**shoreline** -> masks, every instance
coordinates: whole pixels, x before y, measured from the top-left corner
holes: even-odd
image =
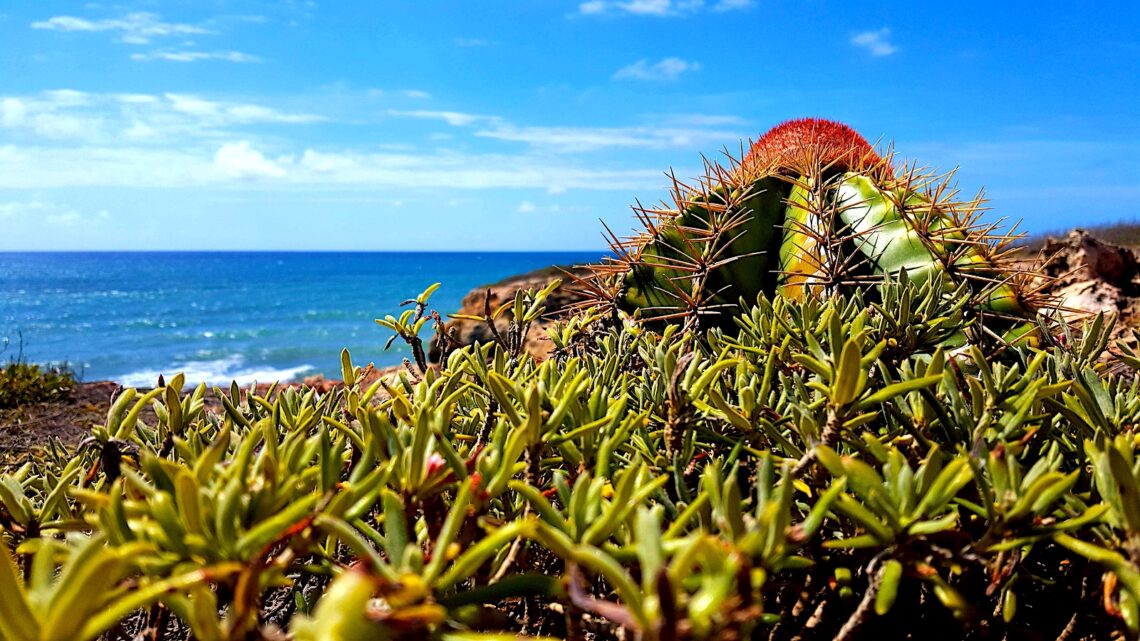
[[[1043,250],[1056,256],[1046,268],[1043,277],[1052,279],[1046,289],[1066,306],[1080,311],[1080,315],[1101,311],[1116,313],[1120,317],[1113,338],[1132,341],[1131,328],[1140,326],[1140,260],[1131,249],[1106,243],[1083,231],[1075,230],[1065,237],[1048,242]],[[123,386],[111,379],[77,383],[71,397],[65,401],[0,410],[0,467],[14,454],[18,455],[57,438],[73,446],[95,425],[105,422],[112,398]],[[488,292],[492,307],[512,298],[519,289],[539,288],[561,274],[560,267],[553,266],[532,270],[472,289],[463,299],[456,313],[482,316]],[[461,345],[491,340],[485,323],[453,318],[447,325]],[[290,381],[278,383],[283,387],[311,387],[325,394],[343,385],[339,379],[315,374],[307,376],[292,376]],[[549,298],[549,309],[552,315],[581,300],[581,294],[563,286]],[[550,343],[540,326],[531,331],[526,349],[540,359],[550,350]],[[370,364],[366,369],[370,378],[393,373],[404,366],[398,364],[377,367]],[[221,406],[208,387],[206,406],[217,410]],[[266,391],[271,383],[258,381],[253,389]],[[144,392],[153,386],[141,385],[134,388]],[[154,416],[148,407],[143,419]],[[174,367],[167,378],[178,372]],[[238,385],[247,391],[251,385]]]

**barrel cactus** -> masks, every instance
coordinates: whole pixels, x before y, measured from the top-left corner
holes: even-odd
[[[970,284],[970,313],[992,317],[1007,338],[1025,336],[1037,311],[1049,303],[1030,286],[1030,274],[1013,266],[1009,258],[1011,237],[980,221],[982,198],[959,202],[947,176],[941,178],[908,165],[896,168],[892,152],[880,154],[855,130],[838,122],[809,118],[784,122],[760,137],[740,160],[729,157],[725,165],[706,161],[706,173],[693,186],[674,180],[673,203],[657,208],[635,207],[644,230],[627,240],[612,239],[617,257],[597,271],[590,287],[597,300],[655,321],[677,320],[699,326],[715,325],[742,301],[755,301],[758,295],[779,292],[790,299],[841,293],[902,276],[921,284],[938,273],[947,286]]]

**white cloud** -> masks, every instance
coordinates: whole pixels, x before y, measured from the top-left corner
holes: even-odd
[[[891,55],[900,49],[889,41],[890,33],[890,29],[885,27],[877,30],[860,32],[851,37],[850,42],[854,46],[866,49],[872,56],[879,57]]]
[[[204,99],[193,95],[183,94],[166,93],[162,95],[169,103],[172,109],[178,112],[201,117],[210,116],[217,116],[221,110],[221,103]]]
[[[112,97],[122,103],[129,104],[152,104],[158,102],[159,98],[157,96],[146,94],[114,94]]]
[[[18,126],[24,122],[27,116],[27,108],[24,103],[20,99],[8,97],[0,100],[0,126],[7,127],[14,127]]]
[[[418,119],[441,120],[452,126],[469,126],[481,122],[496,121],[500,119],[495,116],[480,115],[454,111],[428,110],[388,110],[387,114],[392,116]]]
[[[533,214],[537,213],[546,214],[552,214],[589,211],[589,208],[577,206],[565,207],[556,203],[541,203],[537,204],[528,200],[524,200],[517,205],[516,212],[524,214]],[[560,189],[547,189],[550,194],[560,193]]]
[[[0,203],[0,220],[7,219],[12,219],[20,216],[35,215],[40,214],[50,207],[54,209],[54,206],[49,203],[45,203],[38,201],[30,201],[28,202],[14,202]]]
[[[142,121],[135,121],[127,128],[122,132],[126,137],[139,140],[152,139],[159,136],[159,131],[152,126]]]
[[[611,148],[654,149],[706,147],[712,145],[738,141],[742,138],[740,131],[711,128],[701,125],[699,119],[690,124],[682,120],[668,121],[650,126],[626,127],[551,127],[503,125],[476,131],[475,136],[500,140],[525,143],[548,152],[564,153],[585,152]]]
[[[633,14],[652,15],[667,15],[674,10],[672,0],[633,0],[623,3],[618,3],[619,7],[628,12]]]
[[[431,99],[432,95],[426,91],[415,89],[387,90],[376,88],[369,88],[364,94],[369,98],[380,98],[389,95],[397,95],[406,98],[421,100]],[[394,115],[405,115],[405,112],[394,112]]]
[[[166,100],[170,108],[177,112],[222,123],[272,123],[301,124],[317,122],[324,120],[322,116],[300,113],[286,113],[260,105],[244,103],[233,103],[209,100],[190,94],[165,93],[162,97]]]
[[[301,159],[301,167],[320,174],[349,171],[356,169],[356,163],[354,159],[343,154],[319,152],[311,149],[305,149]]]
[[[192,188],[248,182],[248,189],[270,188],[327,189],[345,187],[368,189],[453,187],[457,189],[523,188],[551,192],[578,189],[623,190],[661,187],[661,161],[631,166],[628,161],[601,157],[579,158],[574,155],[609,149],[661,150],[666,149],[702,150],[739,141],[743,128],[741,120],[727,115],[650,115],[634,126],[616,127],[524,126],[498,116],[454,110],[412,110],[372,113],[372,119],[346,120],[351,125],[361,123],[377,129],[407,129],[407,123],[393,118],[423,119],[453,125],[432,127],[416,140],[392,140],[387,145],[347,143],[345,148],[318,147],[307,141],[309,132],[295,132],[295,126],[325,120],[321,115],[286,110],[274,105],[227,100],[187,93],[90,93],[62,89],[28,95],[0,96],[0,189],[46,189],[70,187]],[[392,89],[392,95],[416,91]]]
[[[45,216],[44,221],[51,225],[62,226],[72,226],[82,220],[81,216],[77,211],[71,210],[64,212]]]
[[[43,95],[57,105],[62,106],[83,106],[91,103],[91,94],[82,91],[67,89],[59,89],[57,90],[48,90],[43,92]]]
[[[588,0],[578,5],[578,14],[585,15],[618,14],[662,17],[690,15],[709,10],[717,12],[725,12],[746,9],[755,5],[754,0],[722,0],[709,4],[702,0],[628,0],[624,1],[608,0]]]
[[[0,128],[27,132],[40,137],[52,139],[89,138],[101,125],[101,121],[98,117],[61,113],[55,108],[44,109],[41,102],[15,97],[0,98]],[[65,94],[59,107],[66,107],[75,97]],[[51,103],[52,99],[49,95],[46,102]]]
[[[23,201],[0,203],[0,219],[14,222],[22,219],[32,223],[69,227],[82,223],[89,223],[102,221],[111,217],[107,210],[101,210],[91,215],[85,215],[73,208],[56,204],[56,203],[34,200],[32,201]]]
[[[241,63],[257,63],[262,61],[260,57],[237,51],[197,51],[183,50],[181,51],[154,51],[146,53],[136,53],[131,55],[131,59],[139,61],[150,61],[155,60],[179,62],[218,61]]]
[[[651,63],[644,59],[638,61],[619,70],[613,75],[613,79],[630,79],[652,81],[676,81],[682,74],[692,71],[698,71],[701,67],[699,63],[688,61],[675,57],[667,57],[655,63]]]
[[[220,138],[232,140],[235,136],[231,129],[244,125],[257,124],[293,125],[319,122],[326,119],[316,114],[288,112],[257,104],[214,100],[190,94],[140,94],[90,93],[61,89],[26,95],[0,95],[0,133],[14,140],[40,139],[92,143],[110,143],[122,134],[134,139],[168,143],[172,139],[195,140]]]
[[[574,162],[545,154],[490,154],[447,152],[367,152],[305,149],[300,153],[270,158],[247,141],[226,143],[216,150],[157,147],[32,147],[0,146],[0,189],[45,189],[71,187],[172,188],[223,186],[245,181],[249,188],[308,189],[434,189],[486,190],[490,189],[593,190],[629,192],[663,187],[661,167],[635,168]]]
[[[248,141],[224,144],[214,155],[214,166],[227,177],[239,179],[278,178],[285,176],[286,171],[273,161],[267,158],[260,152],[252,148]]]
[[[454,44],[459,47],[483,47],[488,46],[492,43],[488,40],[480,38],[468,38],[458,37],[453,40]]]
[[[146,12],[131,12],[119,18],[92,20],[71,16],[56,16],[43,21],[38,21],[31,24],[33,29],[73,32],[112,32],[117,33],[121,42],[132,44],[148,44],[152,38],[213,33],[206,29],[192,24],[163,22],[157,14]]]
[[[238,122],[245,123],[259,122],[266,123],[277,123],[300,124],[318,122],[324,120],[323,117],[311,114],[295,113],[284,113],[274,109],[254,104],[230,104],[223,107],[224,114]]]

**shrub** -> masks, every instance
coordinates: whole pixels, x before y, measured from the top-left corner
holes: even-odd
[[[14,359],[0,366],[0,409],[5,409],[33,404],[59,401],[68,398],[77,383],[73,371],[65,365],[43,366],[28,363],[20,359]]]
[[[17,472],[0,478],[0,637],[9,640],[118,638],[150,631],[152,638],[247,639],[288,629],[295,639],[506,639],[517,633],[560,637],[669,639],[1085,636],[1136,635],[1140,595],[1140,466],[1134,429],[1140,414],[1135,352],[1106,355],[1111,319],[1099,318],[1040,347],[943,346],[947,335],[985,336],[936,277],[920,286],[902,281],[823,302],[762,298],[736,317],[736,331],[650,331],[619,316],[589,310],[549,329],[557,352],[541,364],[520,351],[516,338],[541,311],[543,293],[521,295],[498,312],[516,320],[501,342],[455,350],[439,370],[413,368],[367,385],[344,353],[344,388],[325,394],[301,388],[273,388],[265,394],[216,390],[224,410],[206,412],[204,385],[184,394],[182,376],[144,395],[127,389],[77,452],[51,446]],[[416,332],[427,295],[410,315],[385,323],[406,339]],[[154,425],[139,419],[147,405],[155,409]]]

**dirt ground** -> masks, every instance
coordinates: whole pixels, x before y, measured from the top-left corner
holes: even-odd
[[[73,446],[86,436],[90,428],[105,421],[112,397],[119,388],[117,383],[106,381],[78,384],[66,401],[24,406],[0,411],[0,463],[7,463],[20,459],[32,449],[57,439],[69,446]]]

